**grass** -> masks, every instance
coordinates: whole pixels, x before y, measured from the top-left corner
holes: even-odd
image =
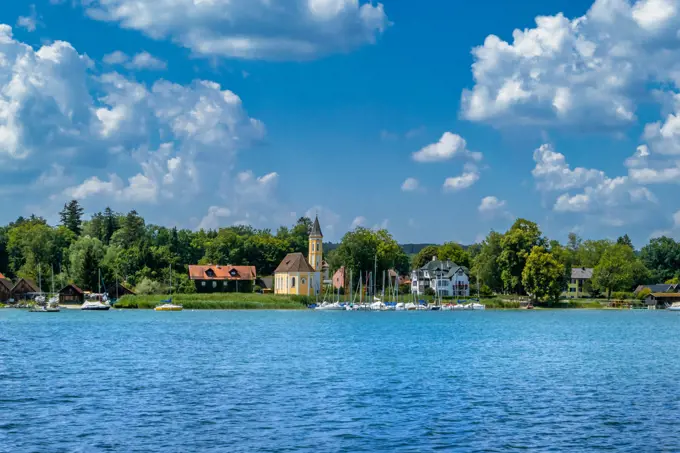
[[[307,303],[311,303],[306,297],[298,296],[282,296],[269,294],[243,293],[222,293],[220,294],[178,294],[172,296],[173,303],[181,305],[186,309],[229,310],[286,309],[292,310],[305,309]],[[152,295],[148,296],[125,296],[116,302],[115,307],[126,309],[151,309],[162,304],[162,300],[167,299],[168,295]]]

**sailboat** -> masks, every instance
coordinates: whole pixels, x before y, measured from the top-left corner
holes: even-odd
[[[170,284],[169,288],[170,296],[168,300],[162,300],[163,304],[155,307],[153,311],[182,311],[183,309],[182,305],[177,305],[172,303],[172,265],[169,266],[170,276]]]
[[[34,298],[34,305],[28,310],[31,312],[39,312],[43,313],[52,312],[60,312],[58,295],[56,298],[53,295],[48,301],[45,296],[42,292]],[[52,294],[54,294],[54,276],[52,270]],[[41,278],[40,267],[38,267],[39,282],[39,286],[41,286]]]
[[[106,295],[101,293],[101,272],[99,269],[99,289],[100,293],[94,296],[97,298],[93,300],[88,300],[84,302],[81,306],[81,310],[90,311],[108,311],[111,307],[109,303]]]

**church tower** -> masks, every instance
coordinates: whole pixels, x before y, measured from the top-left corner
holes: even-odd
[[[317,215],[313,224],[309,237],[309,247],[308,260],[310,264],[316,272],[321,272],[322,268],[323,249],[323,236]]]

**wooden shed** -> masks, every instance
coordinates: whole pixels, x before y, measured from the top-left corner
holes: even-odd
[[[122,284],[120,283],[115,283],[110,285],[106,288],[106,292],[108,295],[109,299],[117,299],[127,295],[135,296],[137,294]]]
[[[12,282],[8,279],[4,278],[0,278],[0,302],[6,302],[10,300],[11,296],[12,286],[13,288]]]
[[[27,279],[21,278],[16,283],[13,287],[11,291],[11,298],[15,301],[19,301],[33,299],[33,297],[41,292],[37,285],[32,281]]]
[[[84,292],[77,286],[73,284],[69,284],[61,290],[59,292],[59,304],[82,304],[84,301]]]
[[[645,300],[646,303],[649,309],[664,309],[667,305],[671,305],[675,302],[680,302],[680,293],[651,293]]]

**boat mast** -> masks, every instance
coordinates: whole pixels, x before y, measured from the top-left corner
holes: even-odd
[[[373,283],[373,296],[375,297],[376,292],[377,280],[376,282],[377,272],[377,255],[376,253],[374,260],[374,264]]]
[[[359,303],[362,304],[363,302],[363,286],[362,275],[362,271],[360,271],[359,284],[360,282],[359,289],[359,294],[360,298]]]
[[[39,262],[38,265],[39,283],[39,288],[38,288],[41,294],[42,294],[41,274],[41,265]]]
[[[53,265],[51,265],[51,293],[54,294],[54,274]]]
[[[352,289],[352,270],[350,270],[349,290],[349,294],[352,305],[354,303],[354,299]],[[343,279],[345,278],[345,274],[343,272]],[[347,286],[345,285],[344,285],[345,287]]]
[[[385,296],[385,272],[383,269],[382,288],[382,294],[381,299],[382,297],[382,301],[384,304]]]

